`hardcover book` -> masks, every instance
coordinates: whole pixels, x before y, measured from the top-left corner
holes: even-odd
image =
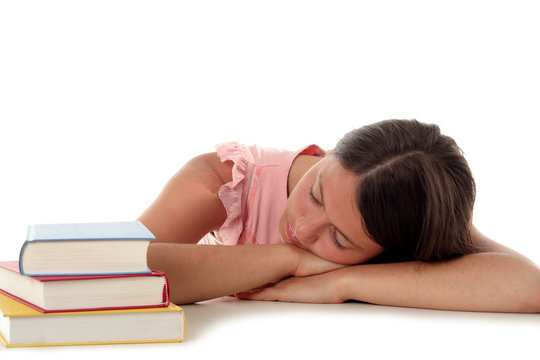
[[[117,310],[83,312],[66,312],[45,314],[0,293],[0,340],[6,347],[102,344],[129,343],[167,342],[182,342],[185,337],[185,319],[183,309],[171,303],[168,307],[137,309]]]
[[[32,276],[83,275],[150,273],[146,263],[146,254],[149,244],[155,237],[143,224],[137,221],[130,221],[126,222],[81,223],[65,224],[42,224],[29,226],[26,240],[20,252],[19,263],[21,274]]]
[[[169,305],[169,289],[166,274],[159,272],[153,272],[146,274],[112,275],[70,276],[49,276],[31,277],[20,274],[18,261],[0,262],[0,292],[28,305],[41,312],[52,312],[149,307],[161,307]]]

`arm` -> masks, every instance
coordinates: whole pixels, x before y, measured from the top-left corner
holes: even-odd
[[[344,298],[356,299],[377,304],[436,309],[472,311],[513,312],[540,312],[540,273],[535,265],[513,255],[493,252],[468,255],[449,261],[437,263],[423,263],[415,262],[358,266],[343,273],[343,281],[351,287],[342,293]]]
[[[208,153],[194,158],[187,163],[170,179],[154,202],[143,213],[138,219],[154,234],[157,242],[194,244],[198,242],[202,237],[211,231],[216,230],[222,225],[226,218],[226,211],[218,196],[219,188],[232,177],[232,162],[221,163],[216,153]]]
[[[260,286],[293,274],[296,268],[297,256],[291,246],[280,245],[266,246],[236,246],[192,245],[156,243],[150,245],[147,256],[148,264],[151,269],[162,271],[167,274],[170,282],[171,302],[178,304],[184,304],[228,295],[248,289]]]
[[[149,246],[147,257],[148,266],[152,269],[165,272],[170,280],[171,302],[178,304],[190,303],[232,294],[261,286],[288,276],[305,276],[337,269],[344,266],[326,261],[306,251],[291,245],[272,245],[230,246],[154,243]]]
[[[305,278],[293,278],[280,283],[273,287],[251,294],[242,294],[241,297],[262,300],[300,301],[315,302],[340,302],[351,299],[384,305],[437,309],[473,311],[514,312],[540,312],[540,271],[537,266],[523,256],[488,239],[475,230],[475,239],[484,246],[484,252],[464,256],[448,261],[431,263],[413,262],[359,265]]]

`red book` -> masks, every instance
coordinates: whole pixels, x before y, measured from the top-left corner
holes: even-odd
[[[101,275],[55,276],[38,276],[32,277],[20,274],[18,261],[10,261],[8,262],[0,262],[0,292],[43,313],[56,312],[86,311],[157,307],[166,307],[170,304],[168,279],[164,273],[155,271],[145,274]]]

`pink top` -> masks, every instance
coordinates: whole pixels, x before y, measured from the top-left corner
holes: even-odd
[[[311,145],[295,152],[275,149],[263,148],[256,145],[247,146],[234,142],[221,144],[216,146],[217,153],[222,163],[229,160],[234,162],[232,170],[232,181],[221,186],[218,194],[227,212],[227,218],[217,233],[207,234],[198,244],[227,245],[278,244],[282,243],[278,230],[279,221],[284,210],[288,195],[287,190],[289,172],[294,159],[301,154],[323,156],[327,153],[316,145]]]

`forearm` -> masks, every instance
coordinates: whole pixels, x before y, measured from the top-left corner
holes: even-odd
[[[165,272],[169,278],[172,303],[182,304],[205,300],[227,295],[257,287],[293,274],[296,269],[298,256],[289,245],[245,246],[212,246],[163,243],[152,243],[149,247],[147,255],[148,266],[152,269]]]
[[[540,271],[533,263],[522,257],[503,253],[482,253],[462,257],[449,261],[437,263],[427,263],[413,262],[386,264],[372,264],[362,265],[336,270],[341,273],[341,295],[343,299],[354,299],[377,304],[434,309],[505,312],[540,312]]]

